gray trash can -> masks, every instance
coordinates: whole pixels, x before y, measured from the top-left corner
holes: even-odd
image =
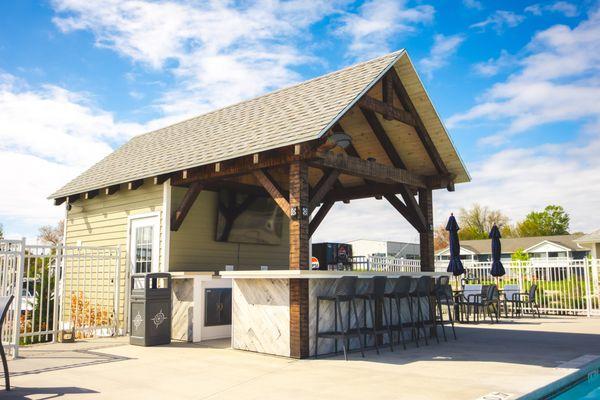
[[[134,274],[131,276],[130,297],[130,344],[144,346],[149,346],[165,344],[169,344],[171,340],[171,313],[172,301],[171,278],[170,274],[166,273],[149,273],[147,274]]]

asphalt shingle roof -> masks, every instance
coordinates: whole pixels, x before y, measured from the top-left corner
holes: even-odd
[[[57,198],[136,180],[191,168],[285,146],[304,142],[319,138],[390,68],[406,53],[401,50],[252,99],[220,109],[135,137],[52,194],[49,198]]]

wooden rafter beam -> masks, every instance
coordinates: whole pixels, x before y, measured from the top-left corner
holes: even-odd
[[[66,202],[70,204],[80,199],[80,194],[73,194],[75,195],[70,195],[66,197]]]
[[[143,185],[144,181],[143,179],[138,179],[140,180],[136,180],[129,182],[128,182],[127,186],[128,190],[136,190]]]
[[[364,185],[351,187],[337,187],[329,191],[329,192],[325,198],[325,201],[331,200],[335,201],[354,200],[376,197],[380,197],[387,194],[398,194],[401,190],[400,185],[396,184],[397,185],[384,184],[376,182],[370,182]]]
[[[255,155],[249,155],[225,162],[220,162],[218,170],[215,167],[215,163],[187,170],[185,174],[173,177],[171,183],[175,186],[180,186],[189,184],[196,181],[201,181],[205,182],[210,180],[227,179],[251,173],[254,171],[276,167],[289,164],[293,161],[298,160],[302,160],[314,157],[314,151],[308,150],[302,151],[297,155],[291,152],[296,150],[292,149],[284,149],[278,153],[273,151],[262,153],[255,164]]]
[[[283,191],[279,185],[266,171],[262,170],[256,170],[252,173],[259,183],[260,183],[273,199],[276,203],[282,210],[286,216],[290,217],[290,206],[289,202],[285,196],[284,197]]]
[[[97,190],[91,190],[85,193],[84,195],[84,199],[89,200],[89,199],[93,199],[95,197],[99,194],[99,190],[95,189]]]
[[[199,182],[194,182],[189,188],[186,192],[181,202],[178,207],[173,213],[171,220],[171,231],[177,231],[181,226],[187,215],[203,188],[202,184]]]
[[[160,185],[167,181],[170,177],[171,179],[171,174],[162,174],[164,175],[159,175],[154,177],[153,179],[153,183],[156,185]]]
[[[116,185],[114,185],[107,187],[104,189],[104,193],[107,195],[112,195],[119,191],[120,189],[120,185],[118,184]]]
[[[387,133],[374,112],[360,108],[364,116],[380,144],[393,165],[398,168],[406,169],[406,165],[405,165],[390,139]],[[401,184],[399,187],[399,192],[402,196],[407,208],[416,220],[419,226],[425,226],[425,218],[420,209],[412,193],[406,185]],[[392,205],[397,208],[393,203]]]
[[[402,104],[403,108],[413,117],[415,124],[413,125],[418,136],[436,169],[441,175],[448,175],[448,170],[424,125],[409,95],[393,67],[389,72],[395,93]]]
[[[364,160],[354,157],[343,155],[336,155],[332,153],[318,153],[315,159],[309,161],[310,165],[321,169],[328,168],[338,169],[341,173],[359,177],[383,183],[395,184],[396,183],[403,183],[410,186],[423,188],[428,187],[428,177],[416,174],[403,169],[371,161]]]
[[[389,114],[389,110],[394,108],[393,99],[393,88],[392,81],[387,74],[383,76],[381,81],[382,85],[382,95],[383,103],[388,106],[387,111],[383,116],[386,120],[390,120],[394,118]]]
[[[310,200],[309,208],[312,212],[321,202],[325,197],[330,190],[338,181],[340,175],[340,171],[336,170],[330,170],[332,171],[325,172],[323,176],[317,184],[313,193]]]
[[[411,126],[415,126],[415,120],[412,114],[406,111],[392,106],[382,101],[376,99],[365,94],[358,102],[359,107],[364,108],[383,115],[387,119],[394,119]]]
[[[398,197],[392,194],[384,195],[384,196],[393,207],[404,216],[404,217],[417,231],[422,232],[426,230],[426,227],[416,215],[415,211],[406,206]]]
[[[326,200],[321,206],[317,212],[313,217],[310,222],[309,227],[309,238],[314,233],[336,201]]]
[[[364,108],[360,108],[361,111],[377,140],[390,160],[393,166],[399,168],[406,169],[406,166],[401,159],[389,137],[380,122],[376,115],[373,111]]]

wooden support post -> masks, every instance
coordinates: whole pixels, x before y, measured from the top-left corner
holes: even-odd
[[[433,214],[432,193],[432,189],[419,189],[418,193],[419,201],[419,206],[423,215],[425,216],[426,224],[426,230],[420,232],[420,249],[421,271],[434,271],[434,251],[433,228]]]
[[[309,269],[309,216],[303,214],[302,209],[309,207],[309,197],[308,168],[307,164],[301,161],[293,161],[290,166],[289,183],[289,191],[290,207],[298,210],[297,217],[290,218],[289,234],[290,238],[290,269],[297,270]],[[307,279],[290,279],[290,356],[294,358],[306,358],[309,354],[309,313],[308,294],[309,288]]]

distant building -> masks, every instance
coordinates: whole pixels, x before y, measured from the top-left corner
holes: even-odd
[[[590,253],[593,259],[600,259],[600,229],[588,234],[581,236],[575,240],[577,244],[590,250]]]
[[[505,238],[501,239],[502,251],[502,259],[506,260],[510,260],[513,253],[520,249],[529,254],[532,259],[550,259],[563,258],[582,259],[590,253],[590,249],[579,243],[579,239],[590,235],[578,234],[534,237],[512,238]],[[482,240],[466,240],[460,241],[461,251],[461,259],[480,262],[491,261],[491,239],[484,239]],[[449,260],[449,249],[446,248],[436,253],[436,260]],[[600,231],[595,232],[600,236]]]
[[[420,259],[420,249],[419,244],[413,243],[389,241],[381,241],[360,239],[348,242],[352,247],[353,256],[391,256],[399,258],[412,259]]]

